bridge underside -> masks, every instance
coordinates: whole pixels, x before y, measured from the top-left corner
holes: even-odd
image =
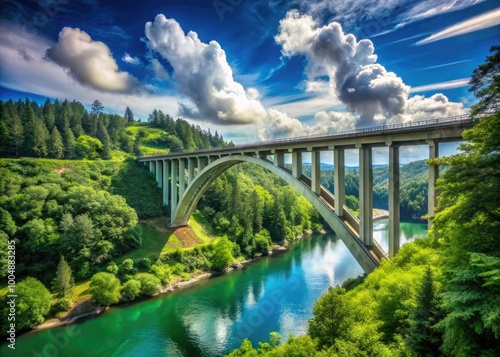
[[[201,197],[213,181],[233,165],[246,162],[258,165],[276,174],[300,192],[314,207],[346,245],[363,269],[368,273],[374,270],[384,258],[388,259],[393,257],[400,247],[399,236],[400,211],[399,196],[399,147],[403,145],[426,144],[429,148],[429,158],[434,158],[438,156],[439,141],[460,141],[463,130],[471,126],[470,119],[461,118],[458,120],[432,121],[433,125],[398,125],[396,131],[384,126],[381,131],[371,129],[364,133],[350,137],[309,137],[301,140],[295,139],[220,149],[138,158],[156,177],[158,184],[163,190],[163,203],[171,208],[171,227],[187,226],[192,213]],[[389,253],[384,252],[373,238],[373,191],[372,148],[378,146],[387,146],[389,151]],[[359,221],[345,205],[345,157],[344,153],[346,149],[359,149],[359,196],[360,208]],[[334,181],[334,195],[320,184],[320,154],[324,151],[333,151]],[[436,203],[434,187],[438,174],[438,167],[429,166],[428,215],[433,216]],[[302,174],[302,155],[305,151],[311,154],[311,178]],[[285,155],[291,156],[291,170],[285,166]]]

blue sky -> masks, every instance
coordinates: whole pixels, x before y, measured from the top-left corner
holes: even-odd
[[[219,0],[209,1],[96,1],[43,0],[37,1],[2,1],[0,29],[0,86],[2,99],[28,97],[41,101],[46,98],[75,99],[87,105],[98,98],[108,111],[122,114],[128,105],[137,117],[145,118],[155,108],[217,130],[236,143],[289,136],[464,114],[474,101],[467,84],[472,71],[485,60],[491,46],[497,44],[500,37],[500,9],[496,0],[435,0],[413,1],[406,0],[282,1]]]

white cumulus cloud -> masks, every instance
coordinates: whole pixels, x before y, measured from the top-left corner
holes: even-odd
[[[217,41],[211,41],[207,44],[201,41],[196,33],[191,31],[185,34],[178,22],[173,19],[168,19],[160,13],[153,22],[146,23],[146,35],[149,47],[158,53],[169,62],[173,69],[172,77],[176,82],[179,93],[190,99],[190,105],[180,104],[179,109],[181,115],[196,119],[201,119],[220,124],[236,124],[261,122],[266,116],[266,112],[259,99],[259,94],[257,90],[251,88],[246,90],[242,85],[234,80],[232,70],[227,61],[225,52]]]
[[[102,42],[93,40],[87,33],[77,28],[66,27],[60,32],[58,42],[53,46],[47,50],[46,54],[48,59],[66,69],[71,76],[80,83],[103,92],[126,93],[138,92],[142,87],[139,81],[127,72],[123,72],[119,71],[118,66],[108,46]]]

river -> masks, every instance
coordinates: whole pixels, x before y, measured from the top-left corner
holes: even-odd
[[[220,356],[240,346],[243,338],[249,338],[256,347],[258,341],[268,341],[270,331],[276,331],[285,337],[305,334],[307,330],[307,319],[311,317],[313,304],[330,286],[340,284],[348,278],[360,275],[363,271],[342,242],[333,234],[311,236],[290,244],[288,251],[274,256],[262,258],[240,270],[213,279],[202,281],[181,290],[137,303],[112,308],[99,317],[71,326],[27,333],[17,339],[15,353],[4,344],[0,347],[1,356],[69,356],[115,357],[134,356]],[[426,234],[426,224],[402,222],[401,227],[401,244]],[[387,220],[381,220],[374,223],[374,237],[387,250]]]

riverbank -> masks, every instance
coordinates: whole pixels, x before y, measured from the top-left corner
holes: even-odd
[[[286,241],[281,245],[275,244],[269,254],[262,254],[250,259],[242,261],[237,261],[223,271],[210,271],[212,272],[199,271],[189,279],[181,282],[179,277],[174,284],[170,284],[163,287],[153,297],[170,293],[177,290],[189,287],[200,281],[213,278],[241,269],[246,265],[266,256],[281,253],[287,251],[288,242]],[[102,307],[96,307],[91,298],[81,301],[76,305],[64,316],[60,318],[51,318],[36,326],[32,330],[36,331],[49,329],[69,325],[99,316],[110,308],[110,306]],[[124,301],[111,306],[117,306],[142,301],[151,298],[144,298],[142,299],[128,301]],[[312,231],[308,231],[295,239],[299,239],[312,234]],[[81,312],[86,309],[90,311]]]

